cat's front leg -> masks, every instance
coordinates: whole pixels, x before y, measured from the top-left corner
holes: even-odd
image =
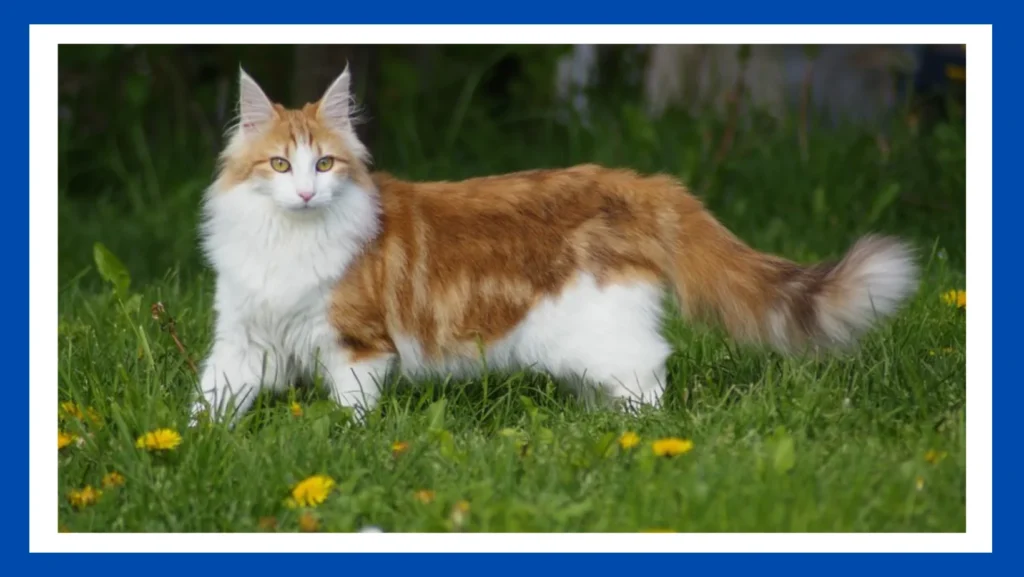
[[[278,388],[288,382],[287,367],[273,353],[246,340],[240,339],[221,338],[216,341],[210,354],[203,366],[200,386],[202,398],[193,404],[191,425],[196,425],[200,414],[206,412],[213,421],[226,420],[232,426],[250,409],[263,386]]]
[[[354,408],[360,418],[375,407],[386,379],[396,357],[394,354],[382,353],[367,355],[356,354],[351,351],[339,347],[321,353],[324,382],[330,392],[331,398],[341,406]]]

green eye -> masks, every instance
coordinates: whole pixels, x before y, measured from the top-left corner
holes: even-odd
[[[271,168],[277,172],[282,173],[288,172],[290,169],[290,163],[283,158],[277,157],[272,157],[270,161]]]
[[[325,156],[318,160],[316,167],[317,171],[321,172],[325,172],[329,170],[333,167],[334,163],[334,158],[329,156]]]

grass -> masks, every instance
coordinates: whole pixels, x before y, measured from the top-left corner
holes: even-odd
[[[920,291],[901,315],[869,335],[852,355],[818,360],[794,359],[731,344],[718,330],[689,325],[670,313],[663,328],[674,346],[665,408],[632,415],[587,411],[542,374],[490,374],[473,382],[398,382],[364,424],[357,424],[315,387],[298,387],[283,397],[264,396],[234,431],[218,425],[186,426],[195,377],[171,338],[150,315],[150,303],[164,303],[189,354],[198,361],[210,344],[212,281],[194,246],[197,198],[210,173],[214,151],[126,137],[126,144],[96,153],[93,181],[109,186],[83,201],[75,177],[63,180],[60,199],[59,397],[99,416],[99,422],[63,415],[60,428],[80,438],[59,451],[59,524],[68,531],[351,531],[374,525],[386,531],[965,531],[965,311],[943,304],[939,295],[964,284],[964,153],[962,121],[917,132],[898,125],[889,136],[889,154],[879,151],[873,133],[847,128],[812,133],[809,160],[802,162],[791,125],[756,125],[743,129],[724,163],[714,164],[707,138],[721,130],[713,121],[671,117],[658,124],[614,114],[587,131],[538,120],[511,139],[490,126],[467,124],[443,159],[410,146],[423,138],[398,134],[382,139],[378,165],[409,177],[441,178],[588,161],[671,172],[685,179],[725,223],[753,246],[806,262],[838,256],[859,235],[871,230],[900,234],[920,246],[925,275]],[[123,261],[132,282],[118,297],[96,271],[91,247],[99,240]],[[297,482],[322,473],[337,483],[324,503],[307,511],[284,505]],[[173,450],[155,454],[135,447],[138,436],[159,427],[180,431],[183,442]],[[693,441],[692,451],[671,458],[655,456],[651,442],[672,436]],[[70,493],[88,485],[104,490],[97,502],[76,509]],[[102,478],[113,470],[124,476],[123,486],[102,488]],[[626,450],[617,441],[625,431],[638,434],[640,443]],[[396,455],[393,443],[408,443]]]

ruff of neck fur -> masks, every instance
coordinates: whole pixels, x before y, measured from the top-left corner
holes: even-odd
[[[204,206],[203,245],[210,262],[221,276],[253,291],[265,291],[268,286],[281,283],[299,285],[329,285],[341,277],[349,263],[377,235],[379,208],[375,192],[348,180],[331,205],[316,211],[293,213],[280,210],[271,199],[250,190],[246,183],[225,191],[211,191]]]

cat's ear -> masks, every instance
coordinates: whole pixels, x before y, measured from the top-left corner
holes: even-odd
[[[253,78],[240,67],[239,72],[239,101],[240,129],[244,135],[259,131],[275,118],[276,114],[273,104]]]
[[[317,113],[320,119],[325,123],[339,130],[351,130],[351,106],[350,75],[347,63],[345,69],[332,83],[319,101]]]

